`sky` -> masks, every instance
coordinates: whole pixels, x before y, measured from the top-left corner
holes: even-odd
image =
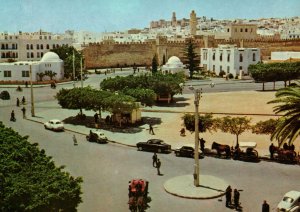
[[[160,19],[171,20],[172,14],[175,11],[177,19],[189,18],[190,13],[193,9],[198,17],[205,16],[209,18],[222,19],[227,19],[242,18],[251,19],[277,17],[283,18],[286,17],[300,16],[300,0],[0,0],[0,5],[1,9],[0,16],[0,32],[34,32],[40,30],[56,33],[62,33],[66,30],[100,32],[123,31],[127,29],[136,28],[142,29],[149,26],[151,21]]]

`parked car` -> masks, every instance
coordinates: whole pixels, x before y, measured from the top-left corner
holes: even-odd
[[[45,129],[47,129],[55,131],[64,131],[64,126],[62,122],[63,121],[61,121],[57,119],[52,119],[54,120],[51,120],[45,123],[44,124]]]
[[[281,201],[278,205],[277,207],[277,211],[292,212],[300,212],[300,192],[298,191],[290,191],[286,193]]]
[[[194,148],[189,146],[183,146],[180,148],[175,150],[175,155],[178,157],[194,157]],[[199,158],[201,158],[202,157],[200,151],[199,154]]]
[[[171,152],[171,145],[164,143],[164,141],[160,139],[151,139],[146,142],[140,142],[136,144],[137,147],[139,151],[143,151],[143,150],[147,151],[158,152],[158,153],[165,152]]]
[[[90,134],[86,136],[86,139],[90,142],[103,143],[101,144],[106,143],[108,142],[108,140],[104,133],[100,131],[96,130],[97,131],[90,131]]]

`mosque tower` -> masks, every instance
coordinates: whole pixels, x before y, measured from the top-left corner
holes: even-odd
[[[194,35],[195,37],[196,33],[197,19],[196,14],[194,10],[192,10],[192,12],[190,14],[190,33],[193,37]]]
[[[176,27],[177,23],[176,18],[176,13],[174,12],[173,11],[171,23],[172,27]]]

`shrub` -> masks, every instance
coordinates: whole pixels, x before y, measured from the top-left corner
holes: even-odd
[[[234,77],[232,73],[231,72],[228,76],[229,79],[233,79]]]
[[[0,98],[3,100],[9,100],[10,99],[10,95],[8,91],[4,90],[6,91],[2,91],[0,94]]]
[[[219,77],[222,77],[226,74],[225,71],[223,71],[223,70],[219,72]]]

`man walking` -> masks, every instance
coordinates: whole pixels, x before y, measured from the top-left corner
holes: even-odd
[[[157,162],[158,158],[156,153],[154,153],[154,155],[152,157],[153,163],[153,167],[157,167]]]
[[[159,175],[161,175],[160,171],[161,163],[159,159],[157,159],[157,165],[156,163],[157,173]]]
[[[226,189],[225,195],[226,197],[226,207],[230,207],[231,203],[232,191],[230,184]]]
[[[21,106],[20,105],[20,101],[18,97],[16,103],[17,107]]]
[[[27,118],[26,117],[26,108],[24,107],[21,109],[23,114],[23,119]]]
[[[272,142],[270,146],[269,145],[270,159],[274,160],[273,159],[274,151],[274,146]]]
[[[239,202],[240,194],[238,190],[236,189],[234,189],[234,204],[236,211],[239,207]]]
[[[269,212],[270,210],[269,205],[265,199],[262,206],[262,212]]]
[[[78,145],[77,140],[75,135],[73,135],[73,138],[74,146]]]
[[[154,134],[153,128],[152,124],[149,124],[149,134],[155,135]]]

